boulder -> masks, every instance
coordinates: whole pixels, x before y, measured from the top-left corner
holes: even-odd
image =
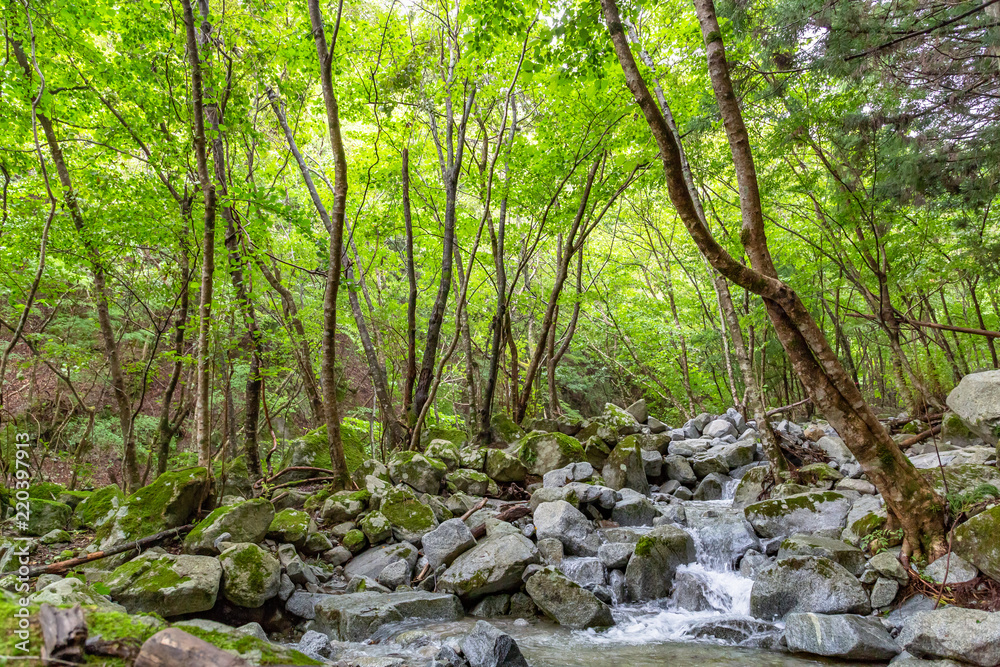
[[[274,508],[270,501],[263,497],[217,508],[191,530],[184,540],[184,551],[189,554],[204,555],[214,555],[217,551],[213,543],[224,533],[230,533],[227,541],[237,543],[258,543],[264,540],[275,515]]]
[[[221,553],[218,560],[222,568],[222,592],[224,597],[237,606],[256,609],[278,594],[281,571],[281,566],[275,557],[255,544],[244,543],[233,545]]]
[[[957,447],[965,447],[983,443],[983,440],[966,425],[964,421],[954,412],[948,411],[942,416],[941,425],[941,437],[943,441]]]
[[[750,611],[754,617],[769,620],[779,619],[792,612],[808,612],[826,614],[868,614],[871,610],[868,596],[859,581],[842,566],[828,559],[812,556],[796,556],[778,561],[759,572],[751,590]]]
[[[779,560],[795,556],[814,556],[826,558],[841,565],[852,574],[856,576],[861,574],[866,564],[864,553],[860,549],[841,540],[806,534],[795,534],[782,541],[777,556]]]
[[[852,507],[846,518],[846,524],[841,536],[844,541],[859,547],[862,538],[883,527],[888,519],[887,510],[884,508],[882,498],[878,496],[865,495],[858,499]]]
[[[449,491],[453,492],[462,492],[470,495],[481,496],[486,495],[489,490],[491,479],[484,473],[469,469],[462,468],[449,473],[446,477],[446,481]]]
[[[785,619],[785,637],[789,651],[837,658],[843,660],[882,661],[891,659],[901,650],[878,619],[856,615],[822,615],[811,613],[791,613]]]
[[[218,559],[209,556],[175,555],[163,553],[147,552],[116,568],[106,581],[112,599],[121,604],[131,613],[155,613],[165,617],[210,610],[215,605],[223,571]]]
[[[573,463],[586,461],[584,449],[577,439],[561,433],[553,433],[533,432],[520,440],[506,451],[521,461],[529,474],[542,475],[550,471],[561,468]]]
[[[423,536],[422,545],[424,553],[433,570],[442,565],[450,565],[459,556],[475,546],[476,542],[470,530],[460,518],[454,518],[443,522],[436,528]]]
[[[520,587],[522,574],[527,566],[541,562],[538,550],[529,539],[518,533],[487,537],[470,550],[458,556],[438,579],[438,590],[453,593],[465,600],[474,600],[490,594],[514,590]]]
[[[31,604],[38,605],[47,603],[56,606],[72,606],[78,604],[84,607],[92,607],[101,612],[111,612],[126,613],[125,606],[112,602],[79,579],[68,577],[48,584],[30,597]]]
[[[645,495],[649,495],[649,484],[646,477],[641,452],[641,447],[638,438],[630,436],[622,440],[609,456],[603,468],[603,477],[607,486],[615,490],[630,488]]]
[[[968,520],[954,529],[953,544],[953,551],[993,579],[1000,580],[1000,506],[994,506]]]
[[[732,506],[741,509],[758,502],[761,495],[764,489],[764,482],[770,470],[769,466],[758,466],[748,469],[745,474],[741,477],[734,494]]]
[[[544,568],[531,575],[527,580],[525,589],[532,600],[543,613],[559,624],[574,629],[583,629],[593,627],[606,627],[614,624],[610,608],[590,591],[583,588],[553,568]]]
[[[327,427],[325,424],[301,437],[291,441],[278,469],[293,467],[310,467],[328,469],[332,468],[328,440]],[[343,422],[340,427],[342,444],[349,473],[355,471],[365,460],[364,448],[367,438],[362,439],[348,422]],[[276,483],[307,479],[316,475],[314,472],[307,470],[289,470],[276,477]]]
[[[691,465],[685,457],[675,454],[669,454],[663,458],[663,464],[667,478],[671,480],[675,480],[684,485],[691,485],[696,483],[698,479]]]
[[[447,440],[440,439],[429,442],[423,453],[425,457],[434,461],[439,461],[445,465],[448,471],[453,471],[461,466],[461,456],[459,447],[452,442]]]
[[[392,527],[388,519],[379,511],[376,511],[367,513],[360,521],[358,525],[371,545],[376,545],[389,540],[393,536]]]
[[[702,430],[702,435],[708,438],[720,438],[729,435],[736,438],[739,434],[736,428],[729,420],[723,419],[715,419],[707,424]]]
[[[521,460],[505,451],[497,449],[489,449],[486,454],[485,471],[487,476],[499,483],[516,482],[523,482],[527,474],[527,468]]]
[[[42,536],[54,530],[63,530],[67,527],[73,509],[67,504],[55,501],[29,497],[27,502],[28,512],[27,522],[19,530],[20,534],[34,536]]]
[[[96,490],[78,503],[74,509],[72,520],[75,525],[82,528],[87,528],[95,531],[112,519],[123,502],[125,497],[117,485],[112,484]]]
[[[743,511],[759,536],[767,538],[783,538],[796,533],[811,533],[828,530],[842,529],[853,502],[848,497],[833,491],[801,493],[748,505]]]
[[[647,404],[645,399],[639,399],[627,407],[625,411],[631,415],[636,422],[642,423],[646,423],[649,418]]]
[[[540,504],[534,512],[533,518],[537,539],[553,538],[559,540],[564,546],[567,554],[578,556],[596,556],[600,540],[592,525],[585,515],[566,501],[560,500]]]
[[[491,431],[494,437],[495,442],[510,444],[525,436],[525,432],[509,415],[502,413],[494,413],[491,417]],[[542,430],[557,430],[555,428]]]
[[[312,629],[323,632],[333,640],[359,642],[367,640],[382,626],[406,620],[416,620],[428,622],[448,622],[460,619],[463,615],[461,603],[454,595],[421,591],[405,591],[388,593],[364,592],[341,595],[324,596],[314,607],[315,616]]]
[[[695,490],[692,498],[699,501],[716,500],[722,498],[725,485],[730,479],[728,476],[717,473],[710,473],[704,477]]]
[[[411,583],[412,571],[407,562],[402,560],[386,565],[376,578],[376,581],[390,590],[394,590],[401,586],[407,586]]]
[[[323,504],[320,514],[326,524],[337,524],[349,521],[353,521],[366,510],[372,495],[366,488],[355,491],[341,491],[328,497]]]
[[[730,469],[724,452],[722,448],[714,447],[706,451],[698,453],[691,457],[690,462],[695,473],[699,479],[703,478],[710,474],[716,474],[727,475]]]
[[[605,403],[603,413],[592,420],[611,428],[619,437],[635,434],[641,432],[641,427],[632,414],[620,407],[610,403]]]
[[[944,658],[986,667],[993,667],[1000,664],[1000,613],[954,607],[948,607],[935,610],[917,612],[903,621],[903,626],[898,638],[899,643],[908,652],[920,658]]]
[[[976,567],[953,552],[937,559],[931,563],[923,570],[922,575],[936,583],[946,583],[950,584],[965,583],[977,577],[979,573]]]
[[[187,524],[201,501],[208,478],[207,469],[199,467],[165,472],[149,485],[140,488],[128,496],[117,510],[113,518],[103,523],[96,533],[95,539],[100,550],[107,550],[158,532]],[[111,564],[120,564],[125,559],[112,559]]]
[[[648,498],[636,492],[634,492],[628,496],[616,503],[612,511],[611,520],[621,526],[652,526],[654,519],[662,515],[657,506]]]
[[[528,667],[528,664],[513,638],[485,621],[478,621],[471,631],[462,641],[462,652],[470,667]]]
[[[688,507],[685,513],[687,525],[698,537],[698,541],[702,556],[708,563],[718,569],[732,568],[748,549],[760,550],[760,543],[756,535],[740,510],[726,507]]]
[[[388,463],[388,468],[391,481],[397,485],[406,484],[422,493],[437,494],[448,470],[444,463],[429,458],[417,452],[409,451],[402,451],[392,455]]]
[[[562,468],[550,471],[544,474],[543,479],[543,488],[558,488],[572,482],[582,482],[590,480],[594,474],[594,468],[591,463],[584,461],[585,462],[572,463]]]
[[[815,446],[821,450],[826,456],[840,464],[852,462],[855,460],[854,456],[841,438],[837,436],[825,435],[815,442]]]
[[[624,570],[634,551],[636,545],[627,543],[608,543],[601,545],[598,551],[598,557],[608,570],[617,569]]]
[[[380,507],[380,511],[388,520],[392,528],[393,534],[397,540],[418,544],[424,535],[437,527],[438,522],[431,507],[421,503],[415,498],[413,493],[406,488],[397,486],[387,491]]]
[[[417,561],[419,551],[411,544],[405,542],[371,549],[357,556],[344,567],[344,574],[348,579],[356,577],[366,577],[375,579],[387,565],[404,559],[412,570]]]
[[[280,543],[288,543],[300,548],[304,545],[310,532],[315,532],[318,528],[307,513],[289,508],[275,514],[267,530],[267,537]]]
[[[630,599],[637,602],[665,597],[669,591],[674,574],[679,565],[693,562],[696,557],[695,547],[691,536],[683,530],[672,526],[658,526],[639,538],[625,572],[627,591]]]
[[[1000,369],[965,375],[957,387],[951,391],[946,400],[948,406],[965,424],[973,432],[989,444],[997,447],[1000,436]]]

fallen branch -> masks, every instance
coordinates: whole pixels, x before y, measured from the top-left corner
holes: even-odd
[[[487,498],[483,498],[481,501],[471,508],[460,517],[461,520],[464,521],[477,511],[481,509],[485,506],[487,502]]]
[[[766,416],[768,417],[788,411],[794,408],[812,402],[812,397],[807,397],[807,398],[791,404],[766,411]]]
[[[179,537],[193,528],[194,523],[183,526],[166,530],[119,546],[111,549],[93,552],[84,556],[45,565],[29,568],[27,576],[31,578],[43,574],[58,574],[63,573],[80,565],[121,553],[132,551],[138,551],[170,537]],[[17,573],[17,571],[11,571],[0,574],[1,577]]]
[[[942,424],[940,424],[900,442],[898,446],[901,450],[923,441],[941,432],[942,428]]]

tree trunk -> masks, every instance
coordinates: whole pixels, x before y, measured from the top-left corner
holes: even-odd
[[[408,149],[404,148],[401,153],[401,181],[403,214],[405,229],[406,270],[408,283],[407,310],[407,347],[406,368],[403,392],[403,401],[404,413],[410,416],[413,397],[413,391],[417,373],[416,362],[416,308],[418,295],[414,257],[414,244],[410,196],[409,165],[409,154]],[[412,421],[408,425],[412,427]]]
[[[752,266],[745,267],[728,254],[698,217],[684,178],[678,145],[649,91],[632,56],[615,0],[601,0],[606,22],[628,85],[644,115],[658,145],[670,197],[693,240],[715,269],[733,282],[763,297],[771,322],[796,372],[817,406],[843,438],[904,528],[908,552],[934,558],[946,550],[943,502],[894,443],[846,373],[807,309],[793,290],[777,278],[764,235],[763,216],[748,136],[730,78],[720,31],[711,0],[694,0],[706,45],[710,76],[731,148],[739,189],[744,224],[740,236]]]

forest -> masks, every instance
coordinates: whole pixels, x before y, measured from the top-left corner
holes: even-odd
[[[655,660],[676,659],[700,641],[716,647],[702,664],[767,664],[767,650],[868,661],[943,659],[1000,665],[1000,470],[1000,210],[1000,2],[996,0],[556,0],[305,0],[278,5],[250,0],[12,0],[3,7],[0,74],[0,513],[0,589],[37,595],[0,597],[0,627],[30,607],[32,653],[0,639],[0,655],[120,665],[221,665],[220,647],[238,664],[370,664],[363,642],[386,647],[385,665],[595,665],[602,646],[626,664],[646,665],[629,635],[658,646]],[[393,621],[464,624],[489,619],[419,643],[391,629]],[[360,597],[379,592],[378,622],[359,633]],[[830,592],[790,604],[781,585]],[[557,651],[567,640],[584,656],[578,664]],[[150,585],[163,571],[191,586]],[[976,637],[958,628],[984,623]]]

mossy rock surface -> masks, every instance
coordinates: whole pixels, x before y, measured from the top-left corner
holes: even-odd
[[[349,550],[352,554],[356,554],[363,550],[367,542],[365,534],[360,530],[355,528],[346,533],[342,540],[342,545]]]
[[[944,477],[947,481],[948,491],[952,494],[968,492],[984,484],[989,484],[1000,488],[1000,471],[996,466],[970,463],[944,466]],[[919,471],[926,480],[933,485],[938,493],[944,494],[944,482],[942,478],[942,472],[940,468],[930,468]]]
[[[259,608],[268,600],[277,595],[280,583],[281,565],[275,557],[255,544],[234,544],[219,555],[218,559],[223,571],[221,588],[224,597],[237,606],[248,608]]]
[[[132,613],[157,613],[165,617],[210,610],[215,604],[222,575],[222,567],[217,559],[209,556],[175,555],[163,553],[147,552],[113,570],[106,582],[113,600],[121,604]]]
[[[501,413],[494,413],[491,418],[491,428],[495,442],[509,444],[525,436],[525,431],[508,415]]]
[[[68,525],[72,511],[69,505],[59,502],[29,497],[28,503],[28,519],[24,527],[19,529],[21,534],[33,536],[42,536],[54,530],[64,530]]]
[[[441,483],[448,471],[447,466],[442,462],[412,451],[404,451],[393,454],[388,463],[389,474],[391,481],[395,484],[406,484],[420,492],[435,494],[440,490]]]
[[[421,433],[419,441],[421,449],[426,449],[426,447],[431,441],[439,439],[446,440],[451,442],[460,448],[468,441],[468,436],[463,430],[439,425],[424,427]]]
[[[811,486],[824,486],[827,488],[844,478],[842,474],[827,464],[823,463],[814,463],[802,467],[798,470],[801,481],[805,484]]]
[[[459,447],[451,441],[440,439],[430,441],[424,451],[424,455],[430,459],[440,461],[446,466],[448,471],[452,471],[461,466],[461,456]]]
[[[784,538],[797,533],[811,533],[820,531],[842,529],[853,503],[845,496],[832,490],[823,492],[801,493],[748,505],[744,510],[746,518],[750,521],[758,535],[769,538]]]
[[[491,480],[486,474],[472,470],[466,469],[459,469],[447,475],[446,479],[449,491],[453,493],[460,492],[472,495],[481,496],[485,495],[489,492]]]
[[[375,511],[367,514],[360,522],[360,528],[371,545],[376,545],[389,540],[392,536],[392,527],[388,519],[379,511]]]
[[[543,475],[547,472],[560,468],[572,463],[586,461],[586,455],[582,446],[576,438],[560,433],[549,433],[535,432],[526,436],[513,445],[507,450],[509,454],[516,457],[523,463],[530,474]]]
[[[281,464],[281,468],[303,466],[330,469],[331,463],[326,424],[290,442]],[[367,434],[347,423],[342,423],[340,429],[343,449],[348,472],[354,472],[367,458]],[[316,476],[314,472],[305,470],[301,471],[288,471],[275,480],[282,482],[305,479]]]
[[[515,482],[523,482],[527,474],[527,466],[516,456],[504,450],[496,449],[487,449],[486,454],[485,474],[490,478],[500,483]]]
[[[954,531],[953,548],[956,553],[995,580],[1000,580],[1000,504],[990,508],[956,527]]]
[[[392,526],[394,536],[401,541],[407,541],[413,543],[418,543],[422,536],[437,526],[438,522],[431,507],[425,504],[420,503],[410,491],[402,487],[394,487],[388,491],[383,499],[380,510]]]
[[[387,467],[379,461],[369,458],[362,462],[352,473],[352,479],[359,488],[364,486],[366,477],[370,475],[389,483],[389,476]]]
[[[105,522],[98,530],[96,536],[101,549],[108,549],[161,531],[187,524],[201,501],[207,480],[207,470],[201,466],[163,473],[151,484],[137,490],[126,498],[112,520]]]
[[[616,490],[628,487],[647,496],[650,488],[645,473],[640,440],[634,435],[623,438],[608,457],[602,470],[602,474],[607,486]]]
[[[303,547],[309,533],[316,531],[316,527],[309,515],[305,512],[290,508],[286,508],[275,514],[267,530],[267,537],[276,541],[292,544],[299,548]]]
[[[112,484],[93,491],[89,496],[76,505],[73,515],[73,521],[76,526],[96,530],[112,519],[123,503],[125,497],[118,485]]]
[[[215,552],[214,541],[226,532],[231,535],[226,541],[240,543],[257,543],[263,541],[275,516],[274,508],[271,502],[264,497],[217,508],[191,530],[184,541],[184,549],[187,553],[212,556]]]
[[[29,487],[28,492],[29,498],[41,499],[51,501],[58,501],[60,494],[66,490],[62,485],[54,482],[42,482]]]

